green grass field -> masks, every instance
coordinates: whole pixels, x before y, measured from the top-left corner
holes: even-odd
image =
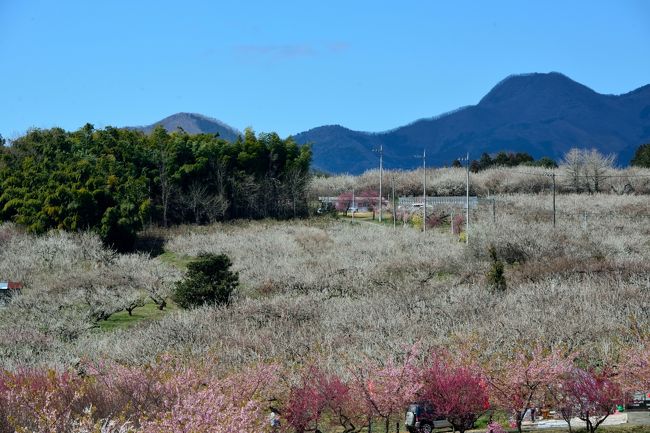
[[[128,328],[144,321],[155,320],[167,314],[171,311],[177,310],[178,306],[172,301],[169,299],[167,305],[163,311],[159,310],[157,305],[152,302],[148,302],[142,307],[136,308],[130,317],[127,311],[122,311],[112,314],[107,320],[99,322],[99,331],[109,331]]]
[[[167,251],[157,257],[164,263],[170,264],[175,267],[182,270],[186,269],[188,263],[195,259],[191,256],[185,255],[180,255],[169,251]]]

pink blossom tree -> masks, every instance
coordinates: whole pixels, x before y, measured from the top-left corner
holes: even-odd
[[[506,433],[506,432],[502,425],[497,422],[492,421],[488,424],[486,433]]]
[[[170,377],[168,384],[171,398],[165,402],[164,409],[150,415],[142,424],[142,433],[185,433],[196,432],[227,433],[238,433],[250,431],[264,431],[268,428],[265,410],[271,394],[278,381],[277,368],[272,365],[253,367],[221,379],[213,377],[206,371],[199,369],[188,370],[186,374],[180,374]]]
[[[324,414],[326,414],[330,424],[342,428],[344,433],[357,433],[367,427],[367,408],[364,396],[356,392],[355,388],[351,387],[334,374],[328,374],[315,367],[308,367],[303,370],[299,384],[291,389],[283,413],[287,423],[293,430],[299,433],[310,431],[319,432],[319,422]]]
[[[366,189],[359,192],[356,199],[357,199],[358,206],[366,207],[369,209],[374,211],[375,208],[378,207],[379,201],[378,202],[379,196],[379,192],[375,190],[370,189]]]
[[[626,394],[631,394],[638,391],[650,389],[650,342],[637,346],[625,348],[622,352],[616,371],[617,380]]]
[[[364,394],[360,392],[359,388],[339,381],[338,383],[331,383],[329,392],[337,394],[338,398],[329,400],[329,407],[332,417],[332,421],[334,421],[343,429],[341,433],[358,433],[362,430],[368,428],[368,416],[367,405]]]
[[[369,361],[361,368],[354,372],[355,379],[353,384],[364,397],[369,416],[376,416],[382,419],[385,425],[385,432],[389,433],[390,421],[391,417],[404,410],[405,405],[413,400],[421,386],[418,375],[418,371],[415,364],[415,359],[419,350],[417,344],[407,350],[401,362],[389,360],[383,364]]]
[[[488,386],[479,368],[455,363],[450,356],[432,353],[427,364],[422,371],[422,379],[423,387],[419,394],[428,402],[432,404],[437,415],[444,416],[451,423],[454,428],[462,433],[472,427],[474,423],[483,412],[489,409]]]
[[[362,207],[366,207],[373,210],[378,204],[379,193],[376,191],[371,189],[367,189],[358,192],[353,195],[352,191],[343,192],[338,196],[335,208],[341,212],[345,212],[353,205],[358,208]]]
[[[547,384],[548,403],[552,405],[562,418],[568,424],[569,433],[572,433],[572,420],[576,415],[576,408],[570,394],[567,392],[566,383],[570,375],[570,371],[561,374],[555,382]]]
[[[494,404],[507,410],[512,411],[517,429],[521,432],[523,418],[527,409],[540,404],[547,385],[554,383],[564,373],[571,369],[571,362],[557,350],[546,352],[539,346],[529,351],[522,351],[518,353],[511,359],[500,365],[491,365],[491,371],[487,374],[487,379],[490,389],[490,395]]]
[[[288,424],[294,429],[296,433],[303,433],[307,431],[319,431],[318,426],[319,421],[328,404],[329,399],[338,397],[329,394],[328,383],[328,379],[325,374],[315,367],[310,367],[305,369],[300,379],[300,384],[291,388],[287,403],[284,409],[284,416]]]
[[[0,419],[0,427],[10,427],[11,431],[68,432],[76,411],[81,411],[80,404],[83,397],[84,380],[80,377],[73,373],[42,369],[23,369],[15,372],[0,371],[0,402],[3,406],[0,412],[4,419]]]
[[[351,191],[349,192],[344,192],[339,195],[337,199],[335,207],[337,211],[342,212],[346,212],[352,205],[353,199],[353,195]]]
[[[620,385],[614,380],[610,371],[606,370],[599,372],[573,368],[563,381],[562,385],[566,396],[566,400],[570,405],[578,418],[585,422],[590,433],[594,433],[599,426],[615,411],[617,403],[623,400],[623,392]]]

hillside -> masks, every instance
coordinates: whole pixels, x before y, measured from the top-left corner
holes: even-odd
[[[158,125],[163,126],[167,131],[172,132],[180,127],[186,132],[190,134],[207,133],[213,134],[218,133],[220,137],[228,141],[234,141],[241,133],[236,129],[216,119],[199,114],[193,113],[178,113],[167,117],[159,121],[147,126],[129,127],[129,129],[141,130],[148,134]]]
[[[312,143],[314,168],[336,173],[345,172],[356,174],[378,166],[377,156],[371,149],[383,144],[385,153],[385,166],[389,168],[412,168],[420,163],[412,156],[427,148],[428,164],[440,166],[450,164],[452,160],[470,151],[470,157],[478,158],[483,152],[494,153],[499,151],[528,152],[536,158],[548,156],[558,160],[571,147],[594,147],[605,153],[616,153],[618,164],[627,165],[639,145],[650,141],[650,84],[623,95],[602,95],[558,73],[536,73],[511,76],[496,85],[477,105],[465,107],[437,117],[419,120],[405,126],[381,133],[369,133],[350,130],[338,125],[318,127],[298,134],[294,137],[298,143]]]

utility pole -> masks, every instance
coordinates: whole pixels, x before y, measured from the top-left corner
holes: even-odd
[[[470,166],[469,153],[467,153],[465,158],[461,157],[457,159],[460,161],[467,161],[466,176],[466,219],[465,223],[466,225],[465,230],[465,234],[466,244],[468,244],[470,223],[469,218],[469,172]]]
[[[492,199],[492,224],[496,224],[497,220],[497,206],[496,201],[493,196]]]
[[[451,233],[453,236],[454,232],[454,209],[451,209],[450,213],[450,217]]]
[[[396,212],[395,191],[395,182],[394,173],[391,177],[392,195],[392,199],[393,219],[393,227],[395,230],[396,226]]]
[[[383,165],[383,145],[381,145],[377,148],[373,149],[373,151],[378,152],[380,157],[379,176],[379,222],[382,222],[383,207],[382,192]]]
[[[423,233],[426,233],[427,213],[427,202],[426,197],[427,199],[426,186],[426,149],[424,149],[423,152],[423,172],[424,170],[423,179],[423,195],[424,199],[423,214]]]
[[[466,174],[467,172],[466,183],[466,244],[468,244],[469,234],[470,223],[469,216],[469,176],[470,170],[469,154],[468,152],[466,156],[467,162],[467,169]]]
[[[423,218],[423,233],[426,233],[426,215],[427,217],[426,208],[427,208],[426,195],[426,149],[424,149],[422,155],[415,155],[416,158],[422,158],[423,162]]]
[[[553,220],[553,226],[555,229],[556,225],[556,175],[554,169],[551,169],[551,174],[547,173],[544,175],[551,177],[552,179],[552,200]]]
[[[553,189],[552,187],[553,193],[553,226],[555,229],[556,225],[556,177],[554,169],[552,172],[552,181]]]

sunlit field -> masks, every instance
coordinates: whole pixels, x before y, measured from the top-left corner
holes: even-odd
[[[650,326],[650,227],[647,223],[650,205],[645,195],[559,194],[556,199],[556,223],[553,227],[552,196],[546,192],[537,194],[501,194],[471,210],[469,232],[463,224],[459,232],[450,230],[450,208],[435,208],[436,222],[425,231],[402,219],[394,228],[388,211],[382,225],[368,215],[362,220],[327,216],[288,221],[267,220],[146,230],[146,237],[158,239],[164,250],[122,254],[108,250],[93,234],[52,232],[41,236],[28,235],[19,227],[8,223],[0,227],[0,274],[24,282],[24,290],[0,308],[0,363],[10,376],[31,368],[92,376],[118,387],[131,374],[148,386],[172,387],[173,369],[230,393],[238,390],[227,388],[237,372],[253,370],[247,374],[270,387],[245,395],[256,403],[254,412],[265,420],[265,398],[279,398],[277,404],[287,404],[293,388],[307,377],[304,369],[310,365],[351,385],[391,365],[404,373],[407,361],[424,366],[432,353],[445,353],[492,374],[512,368],[514,354],[528,353],[533,356],[568,355],[581,365],[620,365],[646,343]],[[169,299],[188,262],[202,253],[228,254],[241,281],[229,304],[182,310]],[[112,426],[166,432],[160,422],[144,421],[144,414],[173,409],[144,395],[140,409],[126,409],[117,394],[108,402],[85,394],[78,404],[92,402],[98,410],[83,422],[80,408],[66,411],[65,423],[113,422]],[[324,409],[321,431],[338,431],[331,413]],[[392,432],[404,409],[395,405],[388,416]],[[120,423],[113,413],[129,414],[130,424]],[[79,386],[58,379],[49,387]],[[250,400],[238,400],[223,408],[239,407]],[[495,264],[504,270],[495,280]],[[287,381],[276,382],[280,370]],[[385,418],[375,419],[383,431]],[[27,426],[34,419],[23,414]],[[15,375],[3,382],[15,383]]]

